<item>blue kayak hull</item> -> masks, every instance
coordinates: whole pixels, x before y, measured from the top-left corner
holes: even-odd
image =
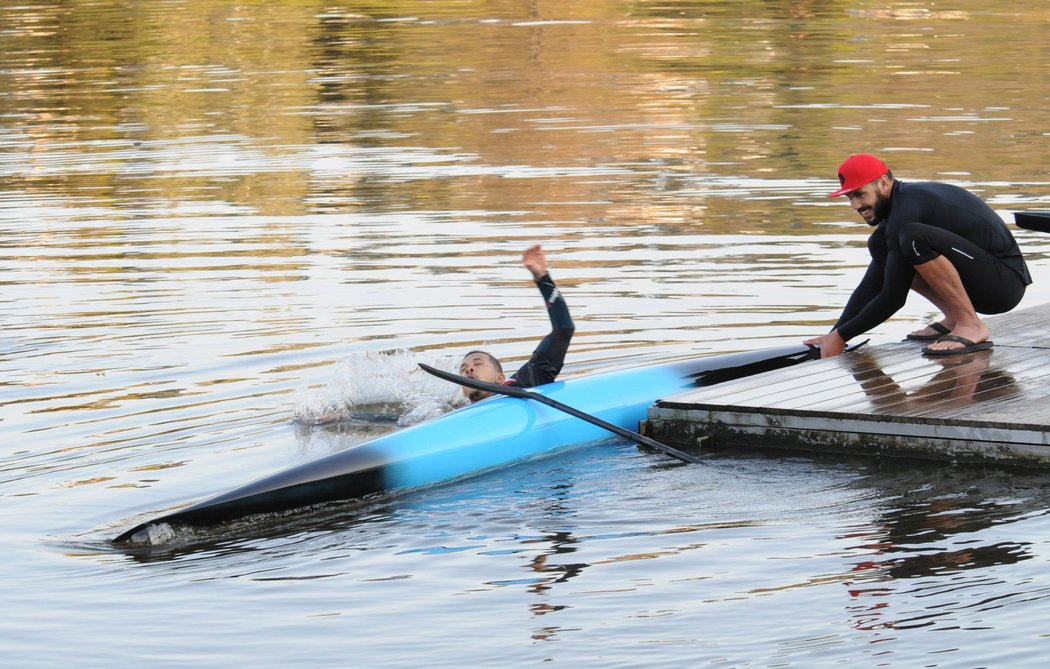
[[[352,500],[379,493],[400,491],[467,476],[568,447],[609,437],[608,431],[543,404],[519,398],[497,397],[454,411],[433,420],[371,440],[266,477],[131,528],[114,539],[116,543],[148,541],[148,527],[161,524],[195,526],[212,524],[254,514],[275,512],[327,502]],[[626,429],[636,430],[655,400],[687,390],[796,364],[813,357],[809,348],[793,347],[715,356],[693,360],[593,374],[530,389]]]

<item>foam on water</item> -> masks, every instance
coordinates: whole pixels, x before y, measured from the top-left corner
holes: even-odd
[[[334,364],[328,381],[320,388],[300,388],[293,416],[297,422],[317,425],[367,416],[371,421],[383,416],[394,420],[401,426],[413,425],[438,416],[468,403],[460,387],[427,374],[418,367],[419,361],[445,371],[455,371],[460,358],[454,356],[415,352],[403,349],[384,351],[367,351],[355,352]]]

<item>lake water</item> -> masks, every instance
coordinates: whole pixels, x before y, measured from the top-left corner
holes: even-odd
[[[0,658],[10,667],[105,667],[142,661],[158,667],[294,666],[1037,667],[1050,648],[1050,476],[1035,473],[878,460],[726,453],[689,467],[615,439],[377,503],[209,530],[194,540],[151,551],[117,551],[108,540],[136,522],[456,406],[456,391],[418,378],[415,361],[447,362],[481,345],[512,363],[524,360],[548,326],[519,254],[541,242],[577,324],[566,376],[599,368],[794,344],[832,324],[866,263],[865,226],[842,200],[829,200],[837,165],[849,152],[876,152],[905,180],[946,180],[973,189],[1012,223],[1011,211],[1050,207],[1047,46],[1050,13],[1043,2],[641,1],[459,2],[0,0],[0,541],[3,547]],[[1042,304],[1050,271],[1050,236],[1016,230],[1036,280],[1022,306]],[[914,299],[870,337],[895,341],[933,314]]]

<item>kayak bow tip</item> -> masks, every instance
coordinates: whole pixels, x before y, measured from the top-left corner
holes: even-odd
[[[176,536],[174,529],[167,523],[147,522],[129,529],[112,540],[113,544],[126,547],[138,547],[155,546],[171,542]]]

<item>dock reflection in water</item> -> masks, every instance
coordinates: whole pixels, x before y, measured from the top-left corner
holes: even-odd
[[[1047,478],[993,469],[949,472],[931,465],[915,465],[910,478],[923,480],[904,495],[891,495],[886,509],[871,526],[843,538],[855,541],[854,547],[868,555],[854,564],[852,577],[847,583],[851,599],[850,613],[858,629],[880,632],[879,637],[900,638],[894,631],[920,628],[981,630],[983,616],[1017,601],[1050,598],[1050,589],[1044,584],[1013,580],[1001,567],[1040,558],[1039,542],[1021,538],[1007,529],[1012,525],[1047,516]],[[888,466],[895,479],[904,466],[898,463]],[[876,473],[867,483],[877,485],[881,475]]]

